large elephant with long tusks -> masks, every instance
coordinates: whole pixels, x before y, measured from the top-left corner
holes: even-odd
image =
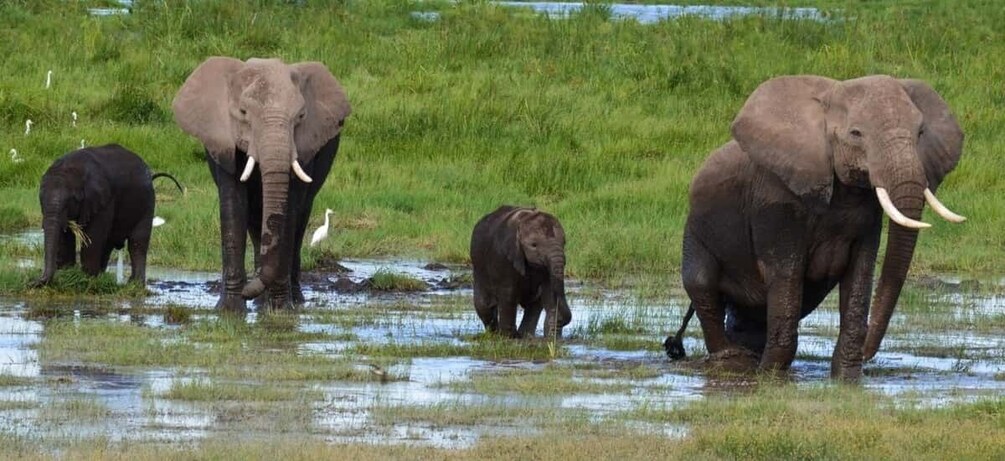
[[[245,309],[245,300],[261,296],[267,308],[281,308],[304,302],[299,283],[301,247],[313,201],[334,162],[344,121],[350,113],[350,105],[343,88],[323,64],[315,62],[286,64],[276,59],[250,59],[246,61],[225,57],[210,57],[193,71],[175,97],[173,107],[176,121],[183,131],[201,140],[208,155],[209,168],[219,192],[223,268],[220,298],[217,307],[227,309]],[[249,282],[245,271],[244,258],[247,234],[252,240],[257,276]]]
[[[863,361],[874,357],[884,336],[910,266],[919,230],[931,226],[920,221],[925,202],[939,216],[951,222],[964,221],[938,201],[934,192],[960,159],[964,135],[944,100],[925,82],[872,75],[843,82],[816,76],[785,76],[765,81],[752,93],[732,124],[733,139],[710,155],[693,180],[690,190],[690,209],[683,242],[682,279],[701,324],[708,353],[714,354],[743,347],[759,355],[760,369],[787,370],[796,355],[798,321],[816,308],[833,288],[840,287],[840,330],[831,365],[832,376],[853,381],[861,376]],[[870,299],[884,213],[890,219],[887,248],[870,315]],[[670,356],[681,356],[680,333],[665,343]]]

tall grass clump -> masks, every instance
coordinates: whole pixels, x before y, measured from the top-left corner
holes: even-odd
[[[563,20],[484,2],[256,2],[256,9],[229,2],[136,2],[130,15],[102,18],[86,15],[86,2],[1,2],[0,7],[0,71],[6,77],[0,84],[0,154],[15,147],[26,160],[16,166],[0,158],[0,191],[32,219],[37,216],[37,180],[52,160],[80,145],[118,142],[139,153],[155,171],[170,171],[190,188],[187,198],[157,204],[170,221],[154,232],[149,264],[211,270],[220,268],[217,192],[204,163],[202,145],[175,127],[169,103],[188,74],[208,56],[279,57],[290,62],[313,60],[325,63],[344,85],[355,109],[345,125],[338,160],[317,199],[318,209],[333,208],[343,224],[319,249],[347,257],[400,256],[466,263],[471,229],[478,218],[503,203],[538,206],[560,217],[568,235],[568,271],[571,276],[618,282],[640,276],[664,278],[678,269],[689,182],[709,152],[729,140],[729,125],[750,92],[766,79],[784,74],[817,74],[843,79],[878,73],[926,80],[948,101],[967,134],[964,157],[939,189],[939,198],[970,219],[963,226],[940,225],[923,233],[915,257],[915,271],[993,272],[1004,258],[1005,188],[999,174],[1004,164],[995,147],[1005,143],[1001,55],[1005,54],[1005,11],[994,2],[848,2],[790,2],[824,9],[827,21],[787,20],[774,15],[739,16],[722,20],[688,17],[646,24],[612,18],[609,6],[595,3]],[[436,20],[416,19],[412,11],[439,12]],[[22,135],[27,117],[37,122],[31,137]],[[54,70],[53,88],[43,88],[46,71]],[[70,111],[80,114],[77,128],[70,125]]]

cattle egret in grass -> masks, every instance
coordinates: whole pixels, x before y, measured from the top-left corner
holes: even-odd
[[[31,131],[31,127],[34,123],[31,119],[27,119],[25,122],[25,135],[29,135]]]
[[[152,225],[153,227],[157,227],[165,223],[166,221],[162,218],[158,216],[155,216],[152,221]]]
[[[17,151],[17,150],[12,148],[9,152],[10,154],[10,158],[13,163],[19,163],[23,162],[23,158],[20,157]]]
[[[81,139],[80,143],[80,147],[81,149],[85,148],[85,140],[83,139]]]
[[[72,121],[72,126],[75,127],[76,127],[78,116],[76,112],[74,110],[72,113],[71,111]]]
[[[124,263],[123,250],[119,249],[121,250],[117,250],[116,280],[119,284],[123,283],[124,279]]]
[[[310,244],[310,246],[313,246],[322,240],[327,238],[330,221],[329,217],[334,211],[330,209],[326,209],[325,214],[325,219],[323,224],[319,228],[314,231]]]
[[[49,89],[51,85],[51,81],[53,72],[52,70],[48,70],[46,74],[46,78],[45,87],[47,89]]]

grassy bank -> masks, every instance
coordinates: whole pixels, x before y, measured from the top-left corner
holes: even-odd
[[[189,188],[186,196],[161,183],[157,213],[168,221],[154,232],[149,264],[214,270],[220,267],[217,200],[199,143],[181,132],[172,121],[169,102],[190,71],[208,55],[277,56],[287,61],[322,60],[343,83],[354,106],[336,165],[315,207],[335,209],[334,232],[318,248],[344,257],[401,256],[465,262],[471,228],[478,218],[502,203],[536,205],[559,216],[568,233],[569,273],[578,277],[623,281],[632,276],[665,277],[677,271],[689,180],[709,151],[728,139],[728,124],[750,91],[761,81],[778,74],[811,73],[846,78],[875,73],[926,79],[949,101],[968,135],[963,161],[938,192],[943,201],[971,219],[963,226],[940,224],[924,232],[915,258],[917,271],[990,272],[1005,258],[1002,165],[995,147],[1005,141],[1001,57],[1005,52],[1005,11],[995,2],[826,2],[845,19],[825,23],[752,17],[720,22],[691,18],[650,25],[608,21],[601,7],[562,21],[474,2],[450,7],[432,2],[311,2],[303,8],[266,0],[251,8],[228,2],[141,2],[132,15],[98,18],[85,15],[85,2],[15,1],[0,5],[0,149],[0,192],[5,198],[2,229],[38,226],[37,181],[53,159],[79,145],[118,142],[140,153],[155,171],[170,171]],[[416,10],[441,10],[439,21],[425,21],[410,16]],[[12,147],[26,160],[15,165],[5,154]],[[36,122],[29,137],[22,132],[27,118]],[[53,87],[44,89],[46,71],[53,70]],[[78,127],[71,127],[71,111],[79,113]],[[39,251],[26,257],[42,261]]]

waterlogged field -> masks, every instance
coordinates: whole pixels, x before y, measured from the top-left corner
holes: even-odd
[[[1003,142],[1005,11],[995,2],[785,2],[800,14],[715,8],[682,18],[672,8],[596,4],[515,9],[490,2],[134,2],[131,14],[96,16],[87,13],[113,1],[0,1],[0,147],[19,156],[0,155],[0,451],[0,459],[190,459],[1005,459],[1005,284],[1000,275],[1005,202],[998,148]],[[970,218],[964,226],[937,225],[921,234],[910,281],[879,354],[858,386],[837,385],[827,378],[839,322],[833,298],[801,323],[798,358],[787,376],[731,375],[707,369],[697,321],[684,338],[689,360],[669,363],[660,345],[677,328],[687,303],[677,276],[688,181],[708,152],[727,140],[729,123],[751,89],[770,76],[799,72],[846,78],[875,73],[926,79],[950,102],[967,135],[964,157],[939,190],[940,199]],[[217,198],[199,145],[173,124],[169,102],[190,71],[210,54],[323,61],[344,84],[354,105],[337,162],[315,208],[336,210],[330,238],[304,252],[307,307],[292,313],[225,315],[212,309],[220,275]],[[159,184],[157,212],[167,223],[154,230],[147,287],[119,284],[114,269],[94,280],[74,271],[60,272],[52,289],[26,290],[41,270],[37,182],[50,162],[80,144],[122,143],[185,183],[187,194]],[[501,203],[535,205],[558,215],[567,231],[573,321],[561,341],[511,341],[484,335],[471,306],[467,246],[473,222]],[[687,2],[737,7],[750,2]]]
[[[705,369],[697,327],[684,343],[691,357],[679,363],[668,362],[659,346],[668,331],[677,327],[685,301],[679,292],[661,300],[576,282],[570,299],[575,318],[556,345],[540,339],[520,342],[485,336],[470,303],[467,269],[401,261],[343,261],[343,274],[316,273],[308,285],[308,307],[296,313],[224,315],[205,308],[215,301],[214,274],[151,270],[150,297],[129,299],[0,298],[0,427],[6,442],[0,453],[15,454],[70,452],[85,456],[110,449],[132,456],[160,456],[199,446],[205,456],[241,457],[246,444],[299,440],[305,445],[299,456],[360,452],[376,457],[422,453],[438,458],[456,456],[520,456],[520,447],[536,447],[564,459],[558,448],[580,438],[581,454],[651,456],[657,453],[625,446],[627,440],[676,455],[832,457],[868,454],[880,457],[946,453],[967,457],[1000,457],[1005,377],[1005,285],[924,279],[910,287],[881,354],[867,366],[862,386],[841,386],[827,380],[838,320],[832,302],[802,323],[799,354],[790,376],[724,375]],[[957,438],[932,439],[947,421],[975,428]],[[388,274],[407,281],[378,288],[358,288]],[[906,439],[886,424],[928,440]],[[836,424],[839,438],[825,435]]]

